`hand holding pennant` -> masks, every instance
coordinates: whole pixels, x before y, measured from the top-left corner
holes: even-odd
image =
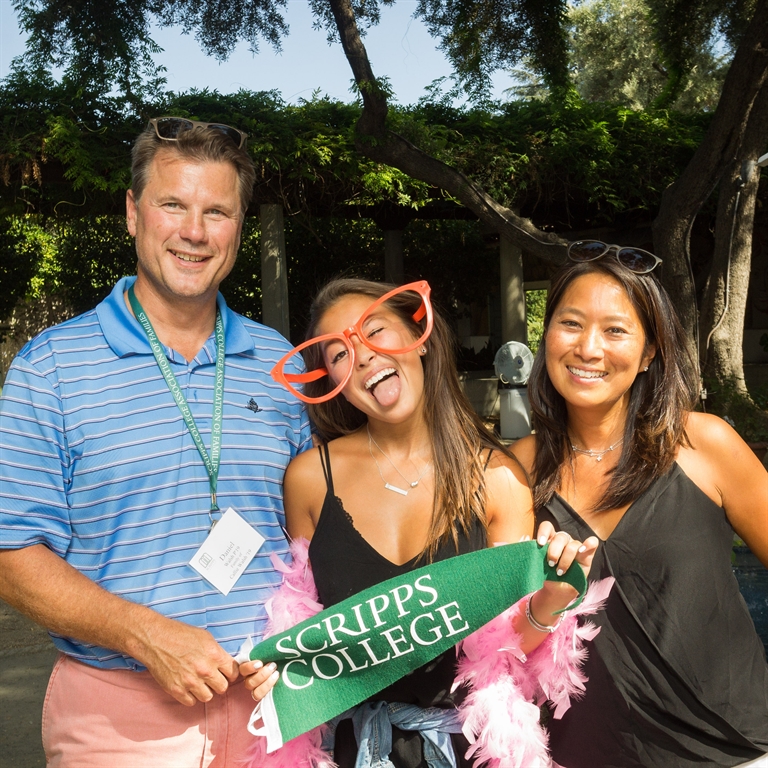
[[[587,582],[582,568],[575,563],[562,577],[546,561],[547,549],[532,541],[486,549],[433,563],[369,588],[262,642],[251,650],[250,659],[276,663],[281,681],[261,704],[268,753],[278,749],[285,742],[341,714],[447,650],[526,595],[541,588],[545,580],[567,582],[580,594],[571,607],[577,607],[586,592]]]

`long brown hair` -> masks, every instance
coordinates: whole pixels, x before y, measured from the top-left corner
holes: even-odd
[[[537,510],[549,502],[560,485],[562,469],[569,460],[570,442],[567,429],[568,420],[565,401],[552,384],[546,368],[546,336],[552,317],[569,285],[581,276],[597,273],[613,277],[622,287],[642,322],[647,345],[656,344],[656,353],[647,372],[639,373],[631,387],[621,458],[611,474],[609,485],[593,511],[607,511],[631,503],[672,466],[678,445],[689,445],[684,427],[687,412],[693,409],[696,401],[697,380],[683,330],[669,296],[653,274],[637,275],[611,257],[597,261],[585,263],[567,263],[553,277],[545,311],[543,338],[534,363],[528,386],[532,415],[532,425],[536,434],[536,455],[534,465],[534,499]]]
[[[425,345],[427,352],[421,359],[424,370],[424,397],[425,419],[431,439],[435,472],[435,493],[432,520],[423,554],[430,559],[443,541],[451,539],[458,550],[459,532],[468,533],[475,518],[487,527],[485,512],[486,493],[484,478],[485,461],[488,455],[483,449],[502,451],[507,456],[511,455],[495,436],[488,431],[471,406],[462,389],[456,366],[456,344],[454,335],[438,310],[434,309],[434,328]],[[327,441],[353,432],[366,423],[368,417],[340,395],[327,402],[309,405],[310,416],[320,436]],[[390,284],[345,278],[334,280],[322,288],[312,303],[307,338],[316,336],[319,323],[326,312],[340,299],[349,295],[363,295],[375,300],[396,287]],[[406,292],[392,298],[386,304],[419,337],[423,331],[423,324],[415,323],[413,316],[420,306],[421,299],[417,293]],[[326,379],[306,384],[306,395],[318,396],[328,391],[329,383]],[[307,359],[308,366],[315,366],[319,361]]]

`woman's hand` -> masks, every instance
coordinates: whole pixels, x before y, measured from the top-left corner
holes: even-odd
[[[599,541],[598,537],[592,536],[581,542],[574,539],[564,531],[557,532],[549,521],[545,521],[540,524],[537,535],[537,543],[541,546],[547,546],[547,560],[551,567],[557,566],[557,575],[562,575],[575,563],[583,569],[585,576],[588,576]],[[557,612],[567,607],[577,596],[576,590],[570,585],[564,582],[545,581],[543,587],[532,597],[531,610],[539,622],[546,625],[554,624],[557,619]]]
[[[276,669],[276,665],[271,662],[265,666],[258,660],[241,663],[239,669],[240,673],[245,679],[245,688],[251,691],[252,698],[257,702],[261,701],[277,683],[279,677],[279,673]]]
[[[595,536],[588,537],[583,543],[573,538],[565,531],[555,531],[554,527],[549,521],[545,521],[540,524],[537,535],[537,543],[541,546],[549,545],[547,553],[548,564],[552,567],[557,566],[557,575],[563,575],[575,561],[582,567],[584,574],[588,577],[594,555],[600,540]]]

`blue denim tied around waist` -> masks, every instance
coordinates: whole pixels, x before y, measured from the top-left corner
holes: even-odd
[[[462,729],[457,709],[423,708],[414,705],[379,701],[365,703],[353,708],[331,720],[322,745],[323,749],[330,752],[333,747],[336,727],[341,720],[352,719],[358,750],[355,768],[395,768],[389,757],[392,750],[392,726],[409,731],[418,731],[422,737],[424,745],[424,758],[430,768],[456,768],[456,759],[450,737],[450,733],[460,733]]]

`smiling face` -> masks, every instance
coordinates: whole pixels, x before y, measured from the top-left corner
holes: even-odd
[[[128,231],[135,238],[138,261],[137,294],[155,298],[170,307],[177,306],[179,302],[214,302],[219,285],[231,270],[236,258],[242,224],[237,172],[228,162],[195,162],[166,151],[157,153],[150,166],[147,183],[138,201],[128,190],[126,201]]]
[[[589,273],[574,279],[566,289],[553,313],[546,334],[546,367],[551,382],[564,399],[569,409],[578,408],[595,409],[606,412],[615,408],[626,409],[630,389],[636,377],[655,356],[655,346],[647,343],[641,319],[620,283],[611,276],[601,273]]]
[[[415,350],[404,354],[389,354],[373,351],[362,342],[355,332],[348,337],[355,353],[354,368],[351,377],[341,394],[354,406],[369,416],[377,416],[389,421],[400,421],[420,409],[424,383],[424,375],[419,352]],[[362,329],[367,340],[379,347],[396,349],[405,347],[417,338],[399,315],[384,304],[365,319]],[[342,334],[357,322],[372,303],[372,297],[356,294],[351,294],[341,298],[326,311],[317,326],[317,334]],[[340,339],[324,342],[323,357],[325,366],[334,384],[341,382],[349,370],[350,356],[346,345]]]

